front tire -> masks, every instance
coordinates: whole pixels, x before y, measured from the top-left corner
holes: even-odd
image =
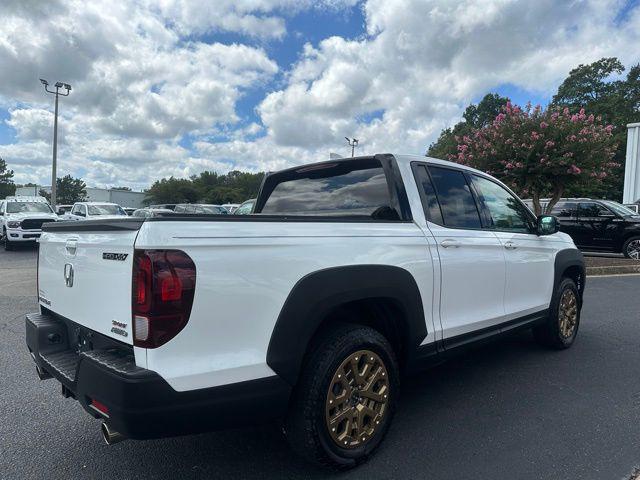
[[[5,251],[10,251],[14,250],[14,245],[10,242],[8,234],[5,229],[3,233],[4,243],[4,247]]]
[[[534,327],[533,331],[535,339],[542,345],[559,350],[569,348],[573,343],[577,335],[580,321],[581,299],[577,286],[574,280],[570,278],[563,278],[555,291],[550,307],[549,317],[545,323]]]
[[[636,260],[640,260],[640,236],[635,236],[637,237],[632,237],[626,240],[623,246],[622,252],[626,258],[630,258]]]
[[[387,339],[374,329],[357,325],[341,324],[324,334],[318,339],[307,358],[299,381],[294,390],[288,416],[285,423],[285,432],[292,449],[307,460],[320,465],[338,469],[352,468],[365,461],[380,444],[389,428],[399,398],[399,370],[395,355]]]

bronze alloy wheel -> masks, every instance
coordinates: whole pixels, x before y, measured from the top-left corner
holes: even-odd
[[[361,446],[374,436],[388,410],[389,380],[386,366],[377,354],[368,350],[360,350],[348,356],[340,365],[335,372],[329,386],[325,404],[325,422],[331,438],[337,445],[343,448],[353,448]]]
[[[571,289],[567,288],[563,292],[560,300],[558,316],[560,335],[566,339],[572,336],[576,327],[578,316],[578,303],[575,292]]]

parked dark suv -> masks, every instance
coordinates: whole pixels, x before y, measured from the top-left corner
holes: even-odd
[[[556,216],[560,221],[560,230],[570,235],[577,247],[583,250],[622,253],[629,258],[640,259],[640,215],[619,203],[607,200],[597,200],[585,198],[560,199],[549,214]],[[543,208],[549,203],[547,198],[540,201]],[[526,204],[532,209],[532,200],[525,200]]]

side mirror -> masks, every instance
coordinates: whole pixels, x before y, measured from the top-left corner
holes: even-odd
[[[64,209],[60,208],[59,208],[56,213],[60,216],[65,214],[65,213]]]
[[[556,217],[551,215],[542,215],[537,217],[537,235],[550,235],[555,233],[559,231],[559,223]]]

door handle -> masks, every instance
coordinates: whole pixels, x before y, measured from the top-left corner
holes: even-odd
[[[456,248],[460,247],[461,243],[457,241],[452,239],[444,239],[440,244],[443,248],[447,248],[451,247],[452,248]]]
[[[517,245],[513,243],[515,242],[509,241],[508,241],[504,243],[504,248],[509,250],[513,250],[517,248]]]

